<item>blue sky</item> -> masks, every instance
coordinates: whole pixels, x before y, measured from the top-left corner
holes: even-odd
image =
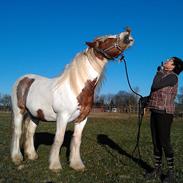
[[[75,55],[86,48],[85,41],[91,41],[97,36],[109,34],[114,34],[122,32],[126,26],[130,26],[132,30],[132,34],[135,40],[135,45],[125,52],[131,83],[133,87],[139,86],[141,95],[148,95],[157,66],[163,61],[172,56],[177,56],[183,59],[183,13],[182,9],[183,5],[183,0],[156,0],[152,1],[142,0],[115,0],[111,1],[107,0],[81,0],[73,1],[69,0],[65,1],[47,0],[7,0],[0,2],[0,93],[11,93],[11,88],[16,79],[24,74],[31,73],[42,75],[48,77],[54,77],[63,71],[65,65],[71,62]],[[129,91],[126,79],[124,67],[124,63],[113,62],[109,62],[106,71],[106,78],[100,92],[101,94],[116,93],[120,90],[124,90]],[[179,86],[183,86],[183,73],[180,77]]]

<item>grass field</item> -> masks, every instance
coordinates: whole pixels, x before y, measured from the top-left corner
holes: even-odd
[[[17,167],[11,162],[9,150],[10,148],[11,124],[10,114],[5,113],[0,113],[0,183],[61,183],[140,183],[145,183],[144,176],[143,177],[144,172],[150,170],[153,164],[152,153],[152,146],[148,118],[147,116],[142,123],[140,144],[142,160],[131,156],[131,154],[136,142],[136,133],[137,129],[136,118],[133,116],[118,114],[103,114],[91,115],[85,128],[83,133],[81,149],[81,156],[86,167],[85,172],[77,172],[71,169],[68,162],[69,148],[70,141],[73,129],[73,124],[69,124],[67,130],[65,140],[60,153],[60,157],[63,169],[60,173],[53,173],[48,170],[48,161],[49,153],[54,136],[55,128],[55,123],[40,123],[35,136],[35,145],[38,151],[39,159],[34,161],[25,160],[22,166]],[[174,120],[172,132],[172,140],[175,152],[176,178],[178,183],[183,182],[183,146],[182,148],[183,140],[183,123],[179,118]],[[166,166],[163,167],[166,173]]]

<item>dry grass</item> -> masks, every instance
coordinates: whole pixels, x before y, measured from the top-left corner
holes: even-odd
[[[21,166],[17,167],[11,162],[9,153],[10,145],[11,128],[10,123],[10,115],[5,113],[0,114],[0,183],[49,183],[95,183],[144,183],[146,182],[143,175],[145,171],[151,169],[153,164],[152,157],[152,146],[148,118],[143,121],[141,132],[141,138],[140,143],[142,159],[132,157],[132,153],[136,140],[136,133],[137,129],[136,118],[115,113],[105,114],[91,114],[91,115],[85,128],[83,134],[81,149],[81,155],[86,167],[85,172],[76,172],[70,168],[68,160],[70,140],[72,135],[73,128],[73,124],[69,124],[67,130],[63,146],[62,146],[60,154],[63,170],[59,173],[56,174],[49,171],[48,166],[48,161],[49,153],[54,136],[55,128],[55,123],[40,123],[35,137],[35,144],[39,155],[39,159],[35,161],[31,161],[25,160]],[[183,132],[183,123],[177,119],[173,125],[172,134],[172,140],[175,151],[175,156],[176,174],[177,182],[183,182],[183,157],[182,148],[183,140],[182,136]],[[154,181],[149,181],[149,183],[154,183]],[[166,170],[166,165],[163,169]],[[160,182],[158,179],[156,183]]]
[[[113,118],[111,119],[124,119],[124,120],[132,118],[136,118],[137,116],[138,115],[134,113],[130,114],[132,113],[126,113],[110,112],[93,112],[91,113],[90,113],[89,117],[92,118],[98,118],[109,119]]]

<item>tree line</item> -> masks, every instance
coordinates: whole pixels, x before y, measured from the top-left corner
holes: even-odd
[[[133,93],[132,92],[122,91],[117,92],[119,93],[113,94],[108,94],[96,96],[95,99],[94,106],[97,107],[104,107],[105,109],[105,111],[112,111],[113,108],[117,108],[117,111],[120,112],[136,112],[138,109],[138,103],[139,97]],[[133,90],[138,93],[139,92],[139,88],[137,87]]]
[[[10,111],[11,109],[11,96],[7,94],[2,95],[4,94],[0,94],[0,110],[3,111]]]
[[[181,112],[183,115],[183,87],[180,87],[180,90],[178,96],[177,94],[176,103],[176,112]]]
[[[135,94],[131,92],[124,91],[120,91],[115,94],[106,94],[96,95],[95,98],[94,103],[94,107],[96,107],[100,108],[101,107],[105,108],[105,110],[110,111],[112,111],[113,108],[117,108],[118,110],[118,112],[137,112],[138,110],[138,103],[139,97]],[[0,110],[3,111],[10,111],[11,109],[11,96],[7,94],[1,94],[0,92]],[[180,87],[180,90],[177,96],[176,101],[176,111],[179,112],[183,112],[183,87]],[[139,88],[135,86],[134,91],[137,93],[139,93]]]
[[[137,112],[138,110],[138,105],[139,97],[135,94],[131,92],[123,91],[119,91],[118,93],[114,94],[110,94],[100,95],[96,96],[94,106],[97,107],[104,107],[106,111],[112,111],[112,108],[117,108],[118,110],[118,112]],[[176,112],[181,112],[183,115],[183,87],[181,87],[179,92],[176,98],[175,103],[176,108]],[[139,93],[139,88],[137,87],[133,90],[137,93]]]

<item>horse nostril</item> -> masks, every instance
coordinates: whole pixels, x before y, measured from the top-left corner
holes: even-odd
[[[123,42],[126,44],[129,44],[131,40],[130,40],[128,35],[127,34],[124,38]]]

